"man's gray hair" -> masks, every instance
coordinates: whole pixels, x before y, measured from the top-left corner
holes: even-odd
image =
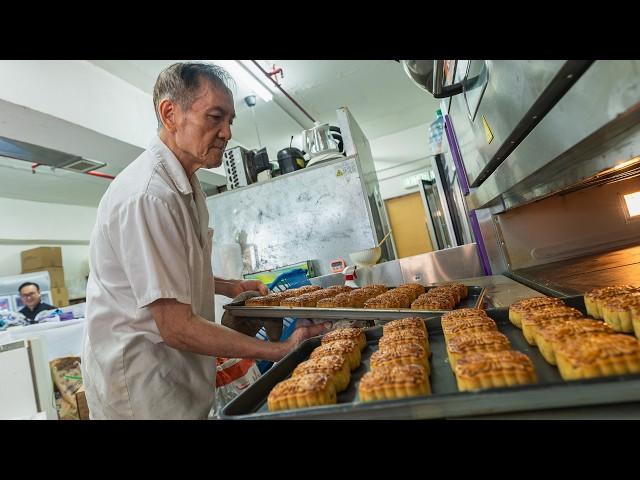
[[[155,112],[158,122],[158,130],[162,127],[159,111],[159,103],[165,99],[178,103],[183,110],[188,110],[194,101],[195,97],[201,86],[201,79],[206,79],[215,87],[231,93],[230,87],[233,83],[233,79],[226,70],[215,64],[203,62],[184,62],[173,64],[164,69],[159,75],[154,86],[153,99]]]

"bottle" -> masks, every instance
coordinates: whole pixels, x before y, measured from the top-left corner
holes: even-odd
[[[347,266],[342,272],[345,278],[344,285],[354,288],[360,288],[355,281],[357,277],[356,272],[357,266],[353,265],[351,266]]]
[[[434,155],[444,152],[443,151],[444,120],[441,109],[436,109],[436,117],[434,121],[430,124],[429,129],[429,145],[430,153]]]

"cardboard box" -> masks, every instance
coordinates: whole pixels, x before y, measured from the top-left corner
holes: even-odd
[[[26,271],[23,269],[22,273],[29,273],[45,271],[49,272],[51,283],[51,288],[60,288],[65,287],[64,271],[63,267],[50,267],[46,268],[41,267],[33,269]]]
[[[25,272],[43,267],[62,267],[62,255],[60,247],[39,247],[33,249],[22,251],[21,255],[22,271]]]
[[[51,288],[51,293],[53,305],[57,307],[63,307],[69,305],[69,300],[68,289],[64,288]]]
[[[78,415],[80,420],[89,420],[89,410],[86,398],[84,386],[83,386],[75,393]]]

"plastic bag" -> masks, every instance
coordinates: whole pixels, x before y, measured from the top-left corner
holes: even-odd
[[[18,312],[14,312],[6,310],[0,310],[0,331],[6,330],[7,328],[15,326],[21,326],[28,325],[29,323],[28,319],[22,314]]]
[[[55,309],[47,310],[39,312],[35,317],[32,323],[58,322],[60,321],[60,316],[58,315],[62,312],[57,308]]]
[[[259,378],[261,374],[254,359],[241,359],[235,358],[231,359],[225,358],[217,358],[216,393],[216,407],[218,411],[237,396],[244,391]]]
[[[54,386],[54,393],[59,420],[78,420],[79,418],[75,394],[82,386],[82,377],[80,365],[81,359],[76,356],[65,357],[57,358],[49,362]]]

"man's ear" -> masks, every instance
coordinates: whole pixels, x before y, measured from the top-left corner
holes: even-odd
[[[176,107],[174,103],[167,99],[163,99],[159,104],[158,108],[161,121],[165,129],[166,129],[170,132],[174,132],[176,128]]]

